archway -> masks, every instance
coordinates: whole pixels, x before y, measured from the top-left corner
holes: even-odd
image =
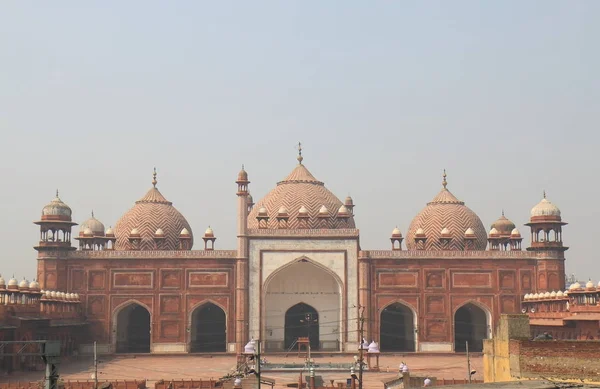
[[[455,352],[466,352],[466,342],[468,342],[469,351],[478,352],[483,352],[483,340],[487,338],[488,332],[488,315],[483,309],[472,303],[467,303],[461,307],[455,312],[454,319],[454,346]]]
[[[226,352],[226,315],[223,309],[215,304],[211,303],[206,303],[196,308],[193,312],[191,318],[191,329],[190,352]]]
[[[310,305],[303,303],[298,303],[287,310],[285,316],[285,348],[288,349],[294,344],[297,339],[301,337],[308,337],[310,342],[310,346],[312,350],[317,350],[320,348],[319,335],[319,321],[318,312]]]
[[[315,321],[318,313],[318,320],[312,323],[310,327],[311,348],[326,351],[340,351],[343,338],[344,325],[343,321],[342,296],[343,285],[339,278],[329,269],[307,258],[302,257],[281,267],[275,271],[264,281],[264,298],[261,303],[262,309],[263,326],[261,332],[266,351],[283,351],[290,347],[291,328],[295,325],[287,325],[296,319],[296,327],[300,320],[305,320],[304,314],[313,313],[311,320]],[[304,321],[297,331],[306,334],[306,325]]]
[[[116,353],[149,353],[151,340],[150,331],[150,313],[146,308],[136,303],[133,303],[120,310],[117,316],[117,332]]]
[[[398,303],[393,303],[385,308],[381,313],[380,318],[380,347],[381,351],[394,351],[415,352],[415,331],[414,314],[412,310],[404,304]]]

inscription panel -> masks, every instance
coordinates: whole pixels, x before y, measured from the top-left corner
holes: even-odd
[[[444,286],[444,272],[440,271],[430,271],[426,272],[426,286],[429,288],[443,288]]]
[[[445,312],[445,301],[444,296],[427,296],[426,299],[426,305],[427,313],[440,314],[444,314]]]
[[[188,284],[190,288],[200,288],[207,287],[205,288],[218,287],[228,287],[228,272],[197,271],[191,271],[188,276],[189,277]]]
[[[455,288],[491,288],[492,286],[491,273],[477,272],[453,272],[452,275],[452,286]]]
[[[161,269],[160,272],[161,288],[166,289],[177,289],[181,287],[181,270],[177,269]]]
[[[503,289],[513,289],[516,287],[515,276],[515,272],[513,271],[500,271],[499,274],[500,288]]]
[[[176,314],[180,313],[181,307],[181,297],[178,295],[160,295],[160,307],[161,313],[170,314]]]
[[[179,322],[174,320],[162,320],[160,323],[160,337],[167,339],[178,339],[181,333],[180,328]]]
[[[71,287],[73,291],[83,291],[85,288],[85,273],[83,269],[72,269],[71,272]]]
[[[426,336],[429,341],[446,341],[446,335],[447,331],[446,326],[446,322],[442,320],[428,320],[426,323]]]
[[[104,290],[106,287],[106,272],[103,270],[90,270],[88,276],[88,280],[89,290]]]
[[[417,287],[418,272],[398,271],[400,272],[378,272],[378,285],[381,287]]]
[[[101,317],[105,315],[106,311],[106,303],[105,296],[101,295],[87,295],[87,315],[95,317]]]
[[[531,275],[531,271],[527,270],[523,270],[520,272],[521,286],[522,291],[531,291],[532,289],[532,285],[531,279],[532,281]]]
[[[119,271],[113,273],[113,288],[144,289],[153,288],[153,272],[151,271],[142,272],[138,271]]]

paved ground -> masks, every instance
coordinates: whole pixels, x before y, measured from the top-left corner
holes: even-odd
[[[217,379],[226,374],[235,366],[235,356],[202,356],[198,355],[170,356],[145,355],[142,356],[100,357],[99,372],[99,379],[145,379],[152,382],[162,379]],[[430,355],[417,354],[406,356],[392,356],[382,355],[380,359],[381,373],[365,372],[365,388],[382,388],[381,380],[395,375],[402,360],[408,365],[412,374],[422,376],[428,375],[449,379],[453,378],[462,379],[467,375],[467,363],[465,355]],[[66,380],[89,380],[93,371],[92,359],[88,357],[81,357],[76,360],[66,361],[60,365],[61,377]],[[265,376],[276,379],[277,387],[284,387],[287,383],[298,382],[298,373],[264,372]],[[315,362],[320,364],[333,363],[352,363],[352,356],[324,355],[315,357]],[[29,372],[15,374],[9,377],[0,377],[0,381],[12,380],[31,381],[43,378],[43,372]],[[295,356],[266,356],[269,363],[303,363],[303,359]],[[322,375],[328,385],[331,379],[344,382],[349,376],[349,372],[320,372],[316,373]],[[473,378],[482,379],[482,356],[472,356],[471,361],[472,368],[478,371]]]

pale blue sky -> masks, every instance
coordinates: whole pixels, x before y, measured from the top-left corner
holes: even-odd
[[[72,207],[75,221],[84,221],[92,210],[109,227],[150,187],[152,167],[158,166],[160,191],[186,216],[195,233],[199,249],[201,233],[210,223],[218,237],[216,248],[235,249],[235,178],[242,162],[246,164],[254,197],[257,201],[296,165],[294,144],[303,141],[306,166],[339,197],[354,196],[363,249],[388,249],[390,232],[397,224],[405,235],[412,218],[439,191],[442,168],[448,169],[449,189],[480,216],[487,229],[504,208],[529,242],[528,211],[541,199],[543,188],[564,213],[568,271],[599,281],[600,263],[595,246],[600,215],[596,198],[600,190],[597,157],[600,90],[597,73],[600,68],[599,1],[347,1],[157,2],[5,1],[0,11],[0,204],[2,248],[0,274],[35,277],[37,229],[32,223],[59,187],[62,199]]]

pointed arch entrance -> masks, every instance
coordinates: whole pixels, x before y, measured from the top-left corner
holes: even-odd
[[[469,351],[476,352],[483,352],[483,340],[488,338],[489,318],[489,313],[474,303],[467,303],[455,311],[454,318],[454,348],[455,352],[466,352],[466,341],[469,346]]]
[[[143,306],[137,303],[132,303],[120,309],[116,316],[116,353],[150,353],[151,333],[150,326],[151,322],[150,317],[150,312]]]
[[[342,297],[343,285],[337,276],[328,268],[305,257],[301,257],[281,267],[272,273],[265,281],[263,289],[262,314],[262,320],[263,326],[261,330],[267,351],[280,351],[288,349],[295,340],[291,338],[305,337],[310,330],[311,348],[328,351],[340,351],[343,340],[343,325]],[[306,314],[310,314],[308,326],[306,320]]]
[[[208,302],[195,308],[191,314],[191,323],[190,330],[191,334],[190,345],[190,352],[226,352],[226,314],[224,310],[214,303]]]
[[[380,320],[380,347],[381,351],[393,351],[414,352],[416,340],[415,333],[415,315],[413,310],[406,305],[398,302],[389,305],[381,311]]]
[[[319,337],[319,316],[317,311],[310,305],[303,303],[298,303],[287,310],[285,314],[285,348],[288,349],[293,345],[298,338],[303,337],[309,338],[310,344],[312,350],[319,350],[320,346]]]

